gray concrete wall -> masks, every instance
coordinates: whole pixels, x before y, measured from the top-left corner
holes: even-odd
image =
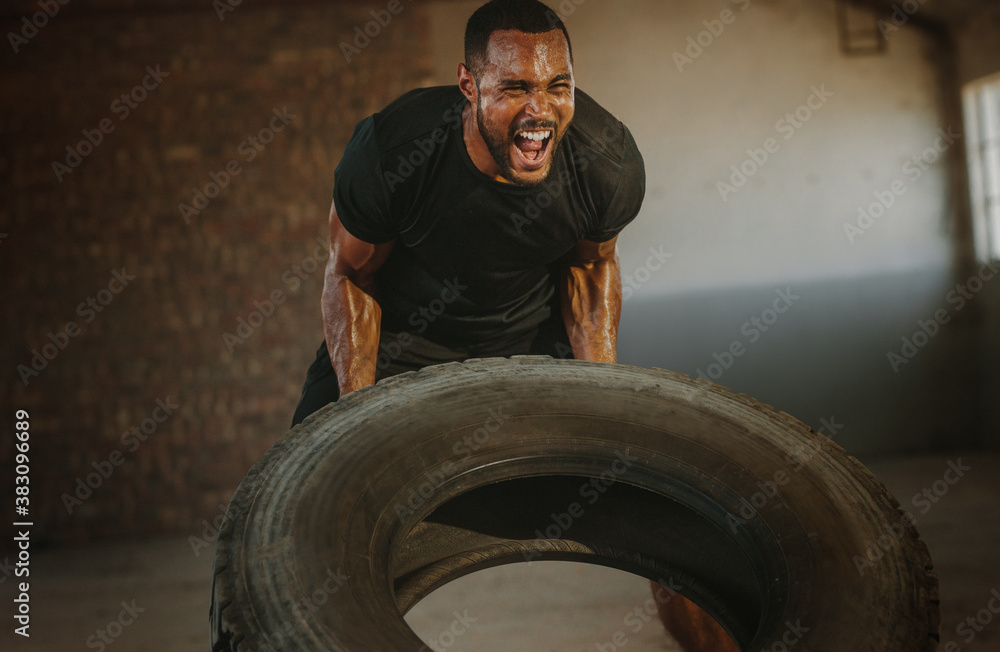
[[[996,355],[996,322],[994,286],[960,307],[951,301],[953,244],[945,162],[932,147],[946,145],[938,130],[962,130],[943,121],[930,41],[909,27],[892,34],[886,55],[845,58],[838,47],[833,1],[772,0],[688,2],[576,0],[550,4],[562,13],[574,43],[577,83],[630,125],[647,164],[648,192],[642,213],[620,238],[623,275],[634,283],[623,312],[619,351],[622,362],[704,374],[723,384],[765,400],[819,428],[824,418],[845,426],[836,437],[851,453],[866,456],[930,449],[975,446],[1000,423],[1000,415],[988,411],[980,388],[996,382],[984,361],[987,350]],[[438,83],[451,83],[460,60],[463,23],[479,2],[441,2],[430,9]],[[945,321],[905,365],[888,357],[937,313]],[[773,317],[765,312],[786,287],[799,299],[764,332],[749,320]],[[849,236],[844,230],[882,196],[889,208],[873,207],[877,217]],[[656,271],[646,266],[651,246],[673,254],[669,262]],[[762,165],[749,161],[770,143],[771,153]],[[742,352],[723,370],[731,346]],[[745,164],[748,180],[731,177]]]

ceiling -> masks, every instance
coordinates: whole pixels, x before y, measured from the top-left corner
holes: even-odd
[[[949,26],[960,27],[968,22],[980,19],[992,13],[996,16],[999,3],[995,0],[851,0],[856,3],[885,8],[888,13],[897,7],[919,5],[918,13],[925,18],[948,24]]]
[[[924,9],[930,15],[951,22],[964,22],[975,19],[979,16],[984,15],[988,10],[997,8],[997,0],[928,0]]]

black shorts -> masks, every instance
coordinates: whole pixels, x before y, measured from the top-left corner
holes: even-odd
[[[546,355],[556,358],[574,358],[562,320],[550,319],[534,331],[526,335],[503,339],[474,347],[452,348],[433,342],[413,333],[399,333],[383,330],[380,334],[379,354],[376,369],[376,380],[433,365],[473,358],[496,357],[507,357],[515,355]],[[325,341],[320,345],[307,373],[300,400],[294,414],[292,426],[299,424],[308,416],[326,405],[339,399],[339,386]]]

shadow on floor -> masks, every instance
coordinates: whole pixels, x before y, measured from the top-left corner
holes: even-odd
[[[86,649],[126,652],[208,651],[208,611],[213,547],[193,548],[187,537],[172,537],[140,542],[117,542],[35,552],[31,561],[31,638],[16,637],[10,624],[0,636],[0,649],[57,652]],[[655,616],[644,612],[650,597],[647,581],[617,571],[571,563],[538,562],[491,569],[464,578],[435,592],[412,610],[406,619],[432,648],[451,652],[527,650],[665,652],[676,651]],[[994,652],[1000,648],[1000,614],[989,611],[1000,603],[1000,558],[996,553],[1000,535],[1000,454],[953,455],[876,462],[869,466],[915,517],[920,533],[930,548],[940,578],[943,616],[941,651]],[[0,588],[9,610],[18,578],[0,574]],[[951,464],[969,468],[954,485],[942,481]],[[121,620],[134,622],[124,627],[117,624]]]

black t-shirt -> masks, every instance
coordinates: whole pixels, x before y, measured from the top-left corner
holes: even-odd
[[[397,332],[410,332],[443,345],[467,348],[528,333],[550,319],[561,319],[557,307],[558,262],[579,240],[610,241],[637,215],[644,195],[645,175],[641,155],[627,128],[582,91],[576,90],[574,120],[557,149],[547,180],[533,189],[493,180],[477,170],[464,145],[461,115],[466,101],[457,86],[413,90],[359,123],[335,172],[334,203],[343,226],[356,238],[374,244],[397,240],[392,252],[375,277],[376,297],[382,310],[382,328]]]

